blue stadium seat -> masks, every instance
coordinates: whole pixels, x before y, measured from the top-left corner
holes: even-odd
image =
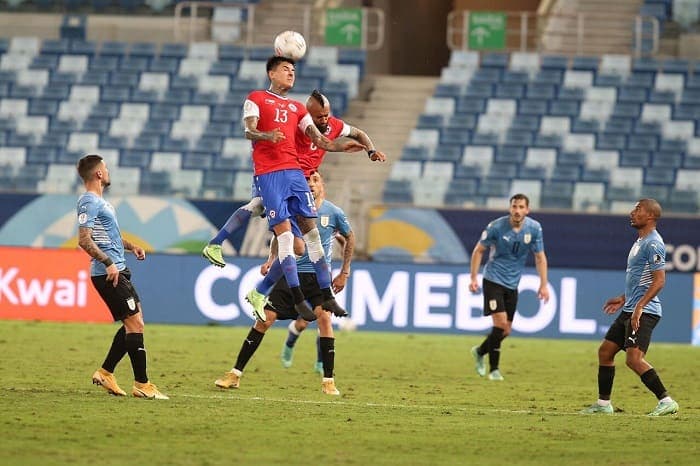
[[[518,130],[530,131],[535,132],[539,130],[540,122],[539,116],[535,115],[515,115],[511,123],[511,129]]]
[[[386,203],[397,203],[401,204],[408,203],[408,204],[413,203],[413,194],[411,184],[403,180],[387,180],[384,185],[383,200]]]
[[[118,57],[114,56],[109,56],[101,55],[92,58],[89,64],[89,69],[97,71],[110,72],[116,70],[118,66],[119,62]]]
[[[102,134],[100,137],[100,148],[111,149],[128,149],[128,144],[127,139],[119,136],[113,136],[106,134]]]
[[[590,71],[595,74],[597,72],[599,65],[599,57],[585,56],[575,56],[572,62],[571,69],[576,70],[586,71]]]
[[[652,162],[651,166],[654,167],[673,168],[675,169],[683,167],[684,156],[682,152],[662,151],[657,151],[653,153]]]
[[[656,58],[650,57],[643,57],[639,58],[634,58],[632,62],[632,72],[651,72],[656,73],[660,68],[660,62]],[[686,66],[687,69],[687,63]]]
[[[115,41],[107,41],[102,43],[101,48],[100,46],[99,54],[101,57],[110,56],[120,57],[126,55],[127,45],[125,42]]]
[[[557,165],[571,165],[581,167],[585,164],[586,158],[586,154],[582,152],[572,151],[563,151],[558,154],[557,159]]]
[[[169,152],[182,152],[184,149],[189,147],[188,141],[183,139],[175,139],[165,135],[162,139],[161,150]],[[196,168],[205,168],[203,167],[193,167]],[[181,168],[185,168],[184,166]]]
[[[500,98],[514,99],[518,99],[523,97],[525,93],[525,89],[524,85],[515,83],[498,83],[495,88],[495,97]]]
[[[672,119],[677,120],[692,120],[700,118],[700,106],[692,104],[686,103],[679,103],[675,104],[673,108]]]
[[[698,211],[698,193],[694,190],[682,190],[672,189],[668,200],[672,211],[684,213],[696,214]]]
[[[634,72],[628,76],[626,83],[627,86],[632,87],[638,87],[649,88],[653,87],[655,77],[654,73],[644,72]]]
[[[110,85],[115,86],[136,87],[138,84],[140,76],[138,72],[124,71],[119,70],[110,72]]]
[[[639,197],[634,188],[626,186],[612,186],[608,185],[606,188],[605,199],[609,201],[615,201],[628,202],[632,205]]]
[[[186,57],[188,53],[188,45],[183,43],[166,43],[162,45],[159,55],[159,57],[167,57],[181,59]]]
[[[585,99],[585,91],[580,88],[576,88],[560,87],[558,91],[558,96],[557,96],[560,101],[566,101],[570,100],[577,101],[581,101]]]
[[[576,165],[566,165],[558,164],[554,167],[551,178],[558,181],[569,181],[574,182],[579,180],[581,175],[581,168]]]
[[[210,119],[211,122],[239,123],[241,120],[241,107],[233,105],[215,105],[213,109]]]
[[[161,144],[161,138],[159,135],[151,134],[141,134],[134,139],[131,146],[133,150],[151,152],[160,150]]]
[[[645,150],[656,150],[658,146],[659,137],[657,135],[649,134],[634,134],[629,137],[627,147],[628,149]]]
[[[100,86],[107,85],[109,81],[109,72],[100,70],[89,70],[81,76],[79,80],[80,84],[87,85],[98,85]]]
[[[169,120],[152,119],[145,122],[141,134],[144,135],[153,135],[161,137],[170,134],[171,124]]]
[[[472,135],[472,139],[471,143],[475,145],[489,145],[494,146],[499,143],[499,135],[494,133],[482,133],[476,132]]]
[[[473,114],[477,114],[485,112],[486,108],[486,100],[482,98],[468,97],[465,96],[458,99],[456,107],[456,112],[461,113]]]
[[[70,42],[70,48],[69,53],[73,54],[93,56],[96,52],[97,48],[96,42],[90,41],[74,40]]]
[[[659,149],[661,151],[669,151],[682,152],[686,152],[687,148],[687,144],[685,140],[679,139],[666,139],[662,138],[660,142]]]
[[[444,116],[439,114],[423,114],[419,115],[416,127],[420,129],[439,129],[443,127],[444,123]]]
[[[506,133],[504,144],[511,146],[518,146],[522,147],[529,146],[533,144],[534,140],[533,132],[527,131],[509,129]],[[524,158],[524,152],[523,155]]]
[[[493,87],[492,83],[488,83],[482,82],[481,83],[472,81],[467,87],[464,93],[465,96],[470,97],[486,99],[492,97],[493,93]]]
[[[447,120],[445,124],[446,127],[460,128],[473,130],[476,126],[477,120],[476,116],[472,114],[452,114]]]
[[[30,69],[40,69],[55,70],[58,65],[58,55],[42,54],[34,57],[30,66]]]
[[[483,178],[479,184],[477,191],[477,195],[488,197],[507,197],[510,189],[510,179],[492,178]]]
[[[64,85],[69,86],[78,82],[79,76],[73,73],[56,72],[51,75],[50,80],[50,84],[55,85]]]
[[[191,152],[184,153],[182,168],[185,169],[193,169],[206,170],[210,169],[213,165],[213,155],[209,153]]]
[[[151,156],[150,151],[138,150],[122,150],[120,154],[119,165],[123,167],[137,167],[142,169],[142,177],[141,181],[143,181],[144,170],[150,166]]]
[[[231,60],[222,61],[213,62],[208,73],[211,75],[224,75],[233,77],[238,73],[239,67],[239,62]],[[313,78],[313,77],[309,79],[316,79],[321,83],[321,78]],[[301,79],[302,77],[297,78]]]
[[[450,162],[457,163],[461,162],[463,154],[463,145],[441,144],[437,146],[434,152],[432,160],[436,161],[445,162]]]
[[[43,41],[41,47],[40,52],[43,56],[43,54],[50,54],[57,55],[66,54],[69,52],[70,44],[70,40],[66,39],[48,39]]]
[[[232,189],[234,182],[234,173],[230,171],[214,170],[208,170],[204,172],[202,188],[206,190],[218,191],[223,197],[228,197],[232,195]]]
[[[40,99],[31,99],[29,102],[28,111],[28,115],[33,116],[48,116],[53,117],[58,111],[58,100]]]
[[[632,102],[622,103],[618,102],[613,109],[611,116],[612,117],[637,118],[641,115],[641,104]]]
[[[162,102],[168,104],[179,105],[188,104],[190,101],[191,92],[187,89],[170,89],[164,93],[162,98]]]
[[[448,144],[465,145],[470,143],[471,137],[471,131],[461,128],[447,127],[442,129],[440,137],[440,144]]]
[[[119,117],[120,107],[120,103],[112,102],[98,102],[93,106],[90,114],[90,118],[103,118],[110,119]]]
[[[574,118],[571,130],[572,133],[596,133],[600,131],[600,122],[596,120],[582,120],[578,118]]]
[[[48,164],[53,163],[56,159],[57,147],[37,146],[27,148],[26,159],[26,164]]]
[[[624,134],[614,133],[602,132],[597,134],[596,141],[596,149],[603,150],[622,150],[626,148],[627,138]]]
[[[173,74],[177,73],[179,65],[178,59],[169,57],[157,57],[150,60],[148,64],[148,71],[152,72],[167,73]],[[211,66],[213,67],[216,63]]]
[[[554,209],[563,209],[570,210],[572,206],[574,186],[573,182],[550,181],[543,184],[542,189],[540,203],[540,207]]]
[[[588,182],[598,182],[607,183],[610,179],[610,173],[607,169],[601,168],[592,168],[584,167],[581,173],[581,181]]]
[[[683,168],[688,169],[700,169],[700,156],[697,155],[687,154],[684,156]]]
[[[676,94],[672,91],[663,91],[651,90],[649,94],[649,103],[670,104],[675,104],[676,100]]]
[[[219,56],[219,60],[229,60],[239,62],[246,58],[246,48],[237,45],[227,44],[220,44],[218,52]]]
[[[427,147],[421,146],[407,146],[402,149],[401,160],[420,161],[427,160],[431,158],[430,152]]]
[[[627,86],[623,86],[618,89],[618,102],[631,103],[643,103],[647,101],[648,97],[648,93],[647,89],[640,87]]]
[[[635,124],[633,130],[633,134],[648,134],[659,135],[661,132],[661,126],[658,122],[654,122],[644,121],[638,120]]]
[[[455,84],[438,83],[435,88],[433,95],[435,97],[452,97],[457,98],[462,92],[463,86]]]
[[[191,98],[190,103],[194,105],[207,105],[212,106],[217,104],[221,102],[219,95],[213,92],[198,92],[194,89],[191,94]]]
[[[204,136],[195,143],[194,150],[198,152],[220,153],[222,149],[223,145],[223,138],[219,137],[209,136]]]
[[[338,64],[353,64],[358,66],[360,70],[360,78],[364,77],[365,70],[365,66],[367,59],[367,52],[361,49],[343,48],[338,49]]]
[[[472,76],[470,84],[493,84],[499,82],[501,77],[502,71],[498,68],[480,68],[475,70]]]
[[[655,184],[668,186],[672,186],[675,182],[675,169],[671,168],[664,168],[657,167],[653,168],[644,168],[644,184]]]
[[[150,119],[153,120],[160,120],[173,121],[179,119],[180,115],[180,106],[172,104],[161,103],[159,104],[155,104],[151,106]]]
[[[81,131],[88,132],[105,133],[109,131],[110,121],[109,119],[101,118],[88,118],[82,123]]]
[[[541,68],[545,69],[564,70],[568,68],[569,62],[569,58],[565,56],[561,55],[543,55],[541,61]]]
[[[678,73],[686,75],[690,72],[690,66],[689,61],[685,59],[675,58],[669,58],[661,61],[661,70],[665,73]]]
[[[129,58],[136,57],[143,57],[147,59],[151,59],[157,55],[156,44],[151,42],[138,42],[132,44],[129,50]]]
[[[8,97],[10,94],[10,86],[12,86],[8,83],[0,83],[0,97]]]
[[[519,145],[515,146],[511,145],[498,146],[495,153],[494,163],[505,164],[512,164],[516,167],[524,163],[526,155],[526,145]],[[508,137],[506,140],[506,144],[508,144]]]
[[[482,69],[487,68],[507,68],[509,61],[510,56],[506,53],[486,53],[482,55],[481,64]]]
[[[119,103],[129,101],[130,95],[130,88],[126,86],[106,86],[101,88],[101,100],[104,102],[114,102]]]
[[[560,85],[563,80],[563,71],[556,69],[541,69],[535,76],[532,82],[538,84],[549,84]]]
[[[472,201],[477,194],[479,184],[478,179],[472,178],[455,178],[450,181],[445,197],[444,202],[448,205],[461,205],[467,202]]]
[[[541,100],[530,99],[526,100],[520,100],[518,104],[518,115],[542,115],[547,114],[548,104],[546,100]]]
[[[622,77],[619,75],[596,75],[594,82],[595,86],[606,87],[620,87],[623,83]]]
[[[624,167],[645,167],[650,165],[651,157],[650,152],[642,150],[624,150],[620,152],[619,166]]]
[[[562,140],[561,136],[555,135],[548,135],[538,134],[535,138],[534,147],[543,148],[552,148],[559,149],[562,145]]]
[[[551,99],[555,98],[556,94],[556,86],[552,84],[542,84],[534,83],[532,84],[528,84],[526,90],[526,98],[531,99]]]
[[[64,120],[52,119],[49,125],[49,133],[45,137],[52,132],[59,133],[69,133],[77,130],[77,122],[73,120]],[[65,146],[64,142],[61,146]]]
[[[522,165],[518,167],[517,179],[536,180],[542,180],[546,179],[546,168],[539,166],[530,166]]]
[[[170,173],[163,171],[158,171],[154,172],[148,170],[142,169],[141,173],[139,191],[143,195],[165,195],[169,194],[171,189],[170,184]]]
[[[139,56],[131,56],[122,58],[119,65],[119,70],[131,72],[140,73],[146,71],[148,67],[148,58]]]
[[[130,102],[141,103],[147,103],[151,104],[159,102],[160,98],[158,92],[154,90],[146,90],[134,89],[131,94]]]
[[[253,61],[267,61],[274,53],[274,49],[270,46],[255,46],[248,48],[248,58]]]
[[[575,101],[571,101],[553,100],[550,105],[549,110],[549,114],[556,116],[562,116],[575,117],[579,115],[579,103]]]
[[[530,76],[526,72],[520,71],[515,71],[507,70],[503,73],[501,81],[505,83],[518,84],[528,84],[530,80]]]

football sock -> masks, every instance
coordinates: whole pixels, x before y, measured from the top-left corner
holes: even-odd
[[[117,331],[114,336],[112,344],[102,365],[102,368],[111,373],[113,373],[117,365],[127,352],[125,337],[126,333],[125,328],[123,324]]]
[[[322,362],[323,360],[323,353],[321,345],[321,338],[319,334],[317,334],[316,340],[317,358],[317,362]]]
[[[288,334],[286,342],[286,347],[293,348],[300,334],[300,333],[296,328],[295,322],[294,320],[289,323],[288,329]]]
[[[330,267],[325,258],[320,236],[318,229],[316,227],[302,236],[306,244],[309,259],[314,268],[319,286],[322,289],[329,289],[331,284],[331,274]]]
[[[658,400],[660,400],[668,396],[668,394],[664,386],[654,368],[651,368],[640,376],[641,380],[650,391],[654,393]]]
[[[260,332],[253,328],[252,327],[248,335],[245,339],[239,352],[234,368],[242,372],[248,362],[259,346],[265,334]]]
[[[281,264],[276,259],[272,264],[268,272],[261,281],[257,284],[256,289],[260,293],[268,297],[270,293],[274,286],[284,274]]]
[[[320,340],[319,345],[320,346],[323,364],[324,378],[333,378],[334,362],[335,351],[334,348],[334,338],[330,337],[319,337]]]
[[[293,249],[294,236],[291,231],[285,231],[277,236],[278,244],[278,259],[281,265],[283,273],[290,288],[299,287],[299,280],[295,255]],[[295,304],[301,301],[295,300]]]
[[[504,338],[504,329],[497,327],[493,327],[490,336],[489,336],[491,340],[490,344],[489,359],[490,371],[498,370],[499,366],[500,356],[501,343]]]
[[[598,373],[598,382],[599,400],[610,400],[613,384],[615,373],[615,366],[599,366]]]
[[[146,350],[144,346],[144,339],[142,333],[127,333],[125,337],[125,345],[132,365],[135,381],[142,383],[148,383],[148,378],[146,368]]]
[[[208,243],[220,245],[234,232],[246,224],[253,215],[260,215],[263,210],[262,201],[260,197],[255,197],[247,204],[242,206],[238,209],[230,216],[214,238]]]

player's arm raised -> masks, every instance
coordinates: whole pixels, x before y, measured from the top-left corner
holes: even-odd
[[[283,132],[279,128],[275,128],[272,130],[267,132],[258,130],[257,125],[260,118],[256,116],[250,116],[245,118],[244,122],[245,128],[245,137],[250,140],[257,141],[268,141],[276,143],[286,138]]]
[[[367,148],[367,152],[369,157],[372,161],[378,161],[382,162],[386,160],[386,155],[382,151],[376,150],[373,143],[367,133],[360,129],[352,126],[350,126],[350,131],[348,137],[356,140],[362,144]]]
[[[318,129],[315,125],[311,124],[306,127],[305,133],[315,145],[327,151],[334,152],[355,152],[364,150],[368,150],[366,146],[358,141],[351,139],[337,139],[332,141],[320,133]]]

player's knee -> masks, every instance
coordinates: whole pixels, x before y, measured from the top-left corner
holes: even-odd
[[[252,199],[244,206],[242,208],[250,211],[252,216],[258,216],[262,214],[264,210],[263,202],[261,197],[256,197]]]
[[[295,322],[295,327],[298,332],[301,332],[305,330],[308,326],[309,322],[303,319],[297,319]]]
[[[296,237],[294,239],[294,252],[296,256],[301,256],[305,253],[306,248],[305,244],[302,238]]]

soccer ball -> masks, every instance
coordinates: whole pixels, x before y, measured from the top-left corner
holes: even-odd
[[[277,35],[274,40],[274,49],[275,55],[289,58],[296,61],[304,57],[307,48],[305,39],[301,34],[295,31],[288,30]]]

